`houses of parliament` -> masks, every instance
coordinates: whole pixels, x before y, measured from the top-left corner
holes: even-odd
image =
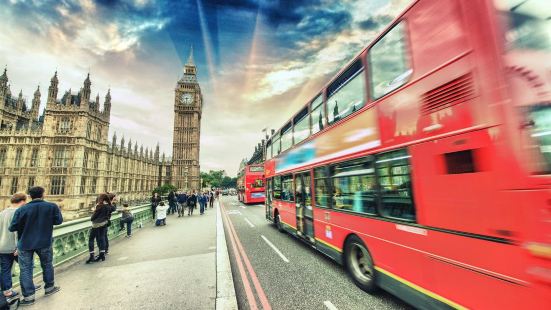
[[[188,61],[182,78],[177,83],[175,90],[175,131],[173,145],[173,155],[178,164],[173,166],[171,160],[160,154],[158,144],[155,149],[139,145],[135,142],[117,138],[116,134],[108,141],[111,107],[111,97],[110,90],[105,94],[102,106],[99,95],[92,99],[90,74],[86,78],[77,94],[67,90],[60,96],[58,92],[58,76],[56,71],[48,86],[46,105],[41,114],[39,110],[42,93],[38,86],[29,105],[21,92],[15,97],[11,92],[7,70],[0,76],[0,206],[7,207],[12,194],[39,185],[45,188],[47,199],[58,204],[67,220],[89,215],[99,192],[115,192],[124,201],[135,201],[148,200],[154,188],[164,184],[177,183],[179,189],[199,189],[199,144],[200,110],[202,99],[196,77],[196,67]]]

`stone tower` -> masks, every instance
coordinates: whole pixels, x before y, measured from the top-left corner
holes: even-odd
[[[191,49],[188,60],[184,67],[184,73],[181,79],[177,83],[175,90],[175,96],[174,109],[175,113],[174,124],[173,149],[172,174],[172,183],[180,190],[187,189],[191,190],[195,189],[200,190],[200,167],[199,163],[200,143],[200,131],[202,107],[202,96],[200,87],[197,81],[197,69],[193,60],[193,49]]]

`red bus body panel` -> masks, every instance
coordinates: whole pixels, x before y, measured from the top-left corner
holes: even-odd
[[[371,253],[377,271],[452,307],[482,309],[551,309],[551,255],[549,248],[542,250],[533,244],[551,244],[551,176],[536,176],[526,170],[531,158],[521,149],[512,98],[530,98],[526,87],[510,87],[500,45],[498,20],[492,1],[452,1],[420,0],[411,5],[397,20],[406,21],[410,63],[414,71],[408,82],[396,91],[375,101],[365,98],[367,104],[362,109],[265,163],[266,179],[306,171],[313,168],[405,147],[410,156],[413,197],[416,213],[416,223],[401,222],[341,210],[313,207],[315,246],[325,246],[342,255],[347,236],[355,235],[361,238]],[[449,86],[460,82],[468,89],[459,103],[432,113],[425,113],[423,104],[427,94]],[[444,154],[471,150],[476,156],[477,173],[447,174]],[[290,231],[298,229],[295,202],[272,200],[268,217],[274,219],[276,212]],[[308,149],[315,149],[315,156],[305,156],[302,162],[291,162],[299,154],[307,154]],[[358,55],[369,70],[365,50]],[[551,91],[536,100],[550,102]],[[548,90],[551,83],[549,74],[543,82]],[[313,206],[317,196],[312,189]],[[314,189],[314,177],[309,187]]]

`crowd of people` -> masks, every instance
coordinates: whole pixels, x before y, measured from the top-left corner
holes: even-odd
[[[34,304],[36,291],[40,289],[42,285],[35,285],[33,281],[34,256],[35,252],[40,260],[45,295],[48,296],[59,291],[60,287],[55,285],[54,278],[53,255],[53,226],[62,224],[63,218],[59,207],[55,203],[44,201],[44,188],[37,186],[29,189],[28,195],[19,191],[10,198],[11,205],[0,213],[0,286],[7,301],[19,299],[19,293],[12,289],[12,268],[15,262],[19,263],[20,275],[19,279],[23,298],[20,302],[22,306]],[[117,208],[117,195],[113,193],[103,193],[98,196],[92,209],[91,224],[88,243],[89,255],[86,264],[105,261],[109,250],[108,229],[111,225],[111,216],[114,211],[120,211],[119,231],[124,230],[126,224],[126,238],[132,237],[132,224],[135,217],[127,204],[123,204],[121,209]],[[168,195],[166,204],[158,193],[153,194],[151,201],[151,212],[156,226],[165,226],[167,215],[178,213],[178,217],[183,217],[187,209],[188,216],[193,216],[193,211],[199,203],[200,215],[204,214],[208,207],[213,208],[215,199],[219,196],[219,191],[207,191],[203,192],[191,191],[178,193],[173,191]],[[99,251],[97,256],[95,250],[96,244]]]
[[[195,191],[179,192],[172,191],[168,193],[167,200],[168,205],[165,204],[158,193],[154,193],[151,199],[151,209],[153,218],[155,221],[156,226],[162,226],[166,225],[166,219],[168,215],[174,214],[178,214],[178,217],[184,217],[187,209],[187,216],[192,216],[194,211],[199,204],[199,209],[200,215],[203,215],[209,207],[214,208],[214,200],[218,198],[220,192],[212,190],[210,191],[199,192]]]

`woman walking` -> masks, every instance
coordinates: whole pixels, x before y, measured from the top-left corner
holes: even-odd
[[[127,233],[126,237],[131,237],[132,227],[132,223],[134,219],[133,215],[130,209],[129,208],[128,204],[124,203],[121,211],[122,215],[121,216],[119,232],[123,230],[126,223]]]
[[[214,192],[212,191],[210,191],[209,196],[209,204],[210,208],[213,208],[214,202]]]
[[[86,263],[88,264],[93,262],[104,261],[105,259],[105,239],[108,220],[111,212],[111,207],[110,200],[107,194],[100,194],[97,201],[94,211],[91,217],[92,225],[89,235],[89,252],[90,256]],[[95,240],[97,240],[99,249],[99,257],[94,257],[95,252],[94,245]]]
[[[152,216],[154,220],[156,217],[156,209],[160,202],[161,202],[161,198],[157,192],[155,192],[151,198],[151,206]]]

